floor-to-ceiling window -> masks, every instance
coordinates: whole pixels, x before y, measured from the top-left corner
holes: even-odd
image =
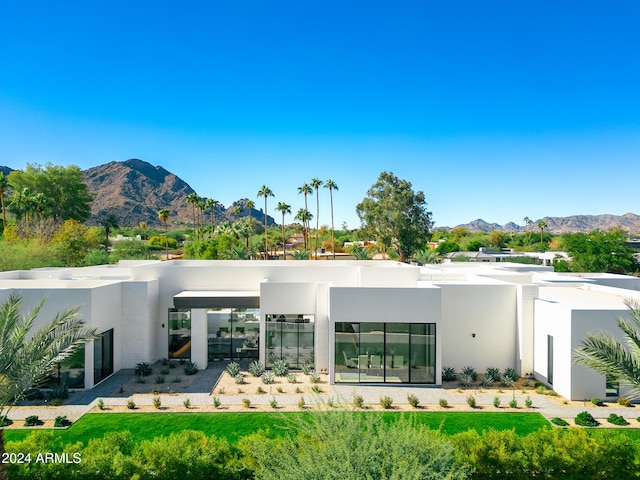
[[[284,359],[288,364],[290,368],[301,368],[305,363],[312,367],[314,366],[314,315],[300,314],[267,314],[266,319],[266,367],[271,367],[276,359]]]
[[[418,323],[336,322],[335,327],[335,382],[376,383],[435,383],[435,324]]]
[[[99,335],[94,341],[94,384],[96,384],[103,380],[113,373],[113,329],[110,329]]]
[[[168,356],[172,359],[191,359],[191,311],[188,309],[169,309],[169,339]]]
[[[549,384],[553,384],[553,370],[554,366],[553,343],[553,336],[548,335],[547,338],[547,380]]]
[[[238,359],[242,358],[257,359],[259,350],[259,320],[260,316],[258,308],[207,308],[208,356],[209,360]]]

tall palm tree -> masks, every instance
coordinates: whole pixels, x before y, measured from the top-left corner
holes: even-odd
[[[307,250],[306,246],[307,244],[307,239],[308,231],[304,227],[307,223],[311,221],[313,217],[309,210],[305,208],[299,209],[294,218],[302,222],[303,226],[303,242],[305,246],[304,250]]]
[[[283,202],[279,202],[275,210],[282,212],[282,240],[283,256],[283,260],[286,260],[286,251],[285,228],[285,213],[291,214],[291,206]]]
[[[243,207],[240,205],[235,205],[232,210],[233,215],[239,218],[243,210]]]
[[[158,218],[163,222],[165,229],[165,237],[166,257],[164,258],[168,259],[168,226],[167,228],[168,221],[171,215],[171,211],[167,209],[162,209],[158,211]]]
[[[6,215],[5,200],[5,196],[8,186],[8,179],[3,172],[0,172],[0,205],[2,213],[3,228],[6,227]]]
[[[206,207],[206,203],[205,200],[198,196],[198,200],[195,205],[198,212],[198,221],[200,226],[199,229],[199,234],[201,241],[203,238],[202,230],[201,228],[204,224],[204,212]]]
[[[194,236],[195,238],[196,226],[196,205],[199,199],[199,196],[195,192],[189,193],[186,198],[186,203],[192,205],[193,221],[193,228]]]
[[[538,228],[540,229],[541,247],[543,246],[543,237],[544,229],[548,226],[546,222],[543,220],[541,220],[537,222],[537,223]]]
[[[304,195],[305,206],[304,210],[308,210],[307,195],[313,194],[313,189],[311,185],[306,183],[299,187],[298,188],[298,193]],[[303,223],[303,228],[304,248],[308,250],[307,238],[309,227],[308,223]]]
[[[146,242],[147,239],[146,237],[146,233],[147,223],[145,222],[140,222],[139,225],[139,229],[140,227],[143,231],[143,238]]]
[[[316,197],[317,208],[316,213],[316,219],[315,240],[315,259],[318,260],[318,245],[319,223],[319,187],[322,186],[323,182],[317,178],[313,178],[311,182],[311,186],[315,189]]]
[[[208,198],[205,203],[205,208],[210,211],[211,234],[211,236],[213,236],[215,232],[215,208],[219,205],[218,201],[212,198]]]
[[[40,240],[42,243],[44,236],[44,214],[45,206],[47,201],[47,197],[42,193],[38,193],[33,196],[33,200],[35,209],[38,213],[39,217],[39,222]]]
[[[619,317],[617,322],[625,337],[624,344],[608,332],[601,331],[588,334],[574,352],[574,363],[585,366],[605,375],[624,381],[629,387],[628,396],[633,399],[640,399],[640,303],[631,299],[626,299],[625,304],[629,311],[630,318]]]
[[[335,249],[334,226],[334,221],[332,191],[338,191],[338,186],[331,178],[325,182],[324,188],[329,189],[330,195],[331,222],[332,242],[332,248],[333,260],[335,260]]]
[[[13,294],[0,306],[0,385],[0,419],[5,416],[16,401],[20,400],[28,390],[49,376],[60,361],[71,356],[76,350],[95,336],[96,330],[87,328],[78,314],[79,307],[65,310],[56,314],[54,318],[34,332],[33,325],[44,304],[44,299],[32,310],[26,314],[22,314],[22,298]],[[5,452],[4,432],[0,423],[0,459]],[[5,462],[0,462],[0,479],[7,479],[8,475]]]
[[[264,223],[265,249],[264,253],[265,255],[265,259],[267,259],[268,253],[268,238],[267,233],[268,235],[267,228],[268,228],[267,221],[267,200],[269,196],[273,197],[274,195],[271,189],[265,185],[263,185],[256,195],[259,197],[264,197],[265,204],[264,213]]]
[[[109,244],[109,237],[111,229],[115,229],[119,228],[116,217],[112,214],[110,214],[100,221],[100,225],[104,228],[105,232],[105,248],[108,248]]]

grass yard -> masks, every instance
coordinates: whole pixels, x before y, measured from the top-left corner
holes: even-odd
[[[305,413],[263,413],[259,412],[243,413],[186,413],[113,413],[109,414],[95,413],[87,414],[66,430],[55,430],[56,434],[66,443],[74,443],[79,441],[86,445],[90,439],[102,437],[106,432],[129,430],[137,441],[147,440],[182,430],[198,430],[209,436],[224,438],[233,443],[242,437],[263,429],[274,431],[287,424],[287,417],[294,415],[305,415]],[[444,434],[453,434],[472,429],[480,431],[491,428],[500,429],[513,429],[521,436],[549,426],[549,422],[540,414],[532,413],[417,412],[416,412],[416,421],[427,425],[433,429],[441,429]],[[23,439],[34,430],[5,430],[5,440],[10,441]],[[384,418],[391,420],[399,415],[405,415],[409,413],[391,412],[384,412]],[[356,414],[364,415],[371,414],[366,412],[357,412]]]

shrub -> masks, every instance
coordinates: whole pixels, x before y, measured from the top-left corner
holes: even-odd
[[[442,398],[439,401],[439,406],[443,408],[447,408],[448,406],[448,401],[446,399]]]
[[[531,381],[528,379],[524,381],[523,384],[524,387],[530,387],[531,385]]]
[[[615,425],[620,426],[625,426],[629,424],[629,422],[625,420],[623,416],[620,416],[614,413],[611,413],[607,419],[608,422]]]
[[[51,401],[51,406],[60,406],[62,403],[62,401],[58,398],[53,398]]]
[[[497,382],[500,378],[500,371],[498,368],[492,367],[488,367],[483,377],[483,378],[487,378],[492,380],[492,382]]]
[[[501,385],[505,387],[513,387],[514,383],[514,381],[511,377],[504,375],[501,378]]]
[[[265,371],[265,367],[263,363],[259,361],[252,361],[249,366],[249,373],[254,377],[260,377]]]
[[[578,414],[575,418],[576,425],[584,426],[589,427],[595,427],[599,424],[589,412],[583,411]]]
[[[256,391],[256,394],[264,394],[267,392],[260,386],[259,385]]]
[[[174,383],[181,383],[182,380],[181,377],[177,376],[172,379],[173,384]]]
[[[545,385],[537,385],[535,388],[536,393],[544,395],[547,394],[547,389]],[[538,383],[537,381],[536,383]]]
[[[141,362],[136,365],[135,370],[135,374],[138,376],[149,376],[152,372],[152,368],[150,364],[146,362]]]
[[[273,364],[272,369],[274,374],[277,376],[282,377],[286,377],[288,373],[288,367],[287,362],[283,359],[278,359],[273,362]]]
[[[69,394],[67,385],[63,384],[56,385],[52,387],[52,397],[55,399],[60,399],[60,400],[68,398]]]
[[[169,368],[163,368],[160,370],[160,374],[164,375],[168,375],[170,372]]]
[[[592,399],[591,397],[591,403],[596,406],[600,406],[602,404],[602,400],[601,399],[597,397],[593,397]]]
[[[419,408],[419,400],[417,396],[413,394],[408,394],[407,397],[408,403],[414,408]]]
[[[157,375],[155,378],[155,383],[158,384],[163,384],[165,381],[165,377],[161,375]]]
[[[219,408],[221,404],[221,401],[219,397],[213,395],[212,400],[214,408]]]
[[[283,388],[280,386],[279,385],[276,389],[277,392],[279,393],[283,393]]]
[[[476,408],[476,400],[474,396],[470,395],[467,398],[467,402],[468,406],[472,408]]]
[[[189,398],[185,398],[183,401],[183,405],[186,409],[190,409],[191,405],[190,399]]]
[[[445,381],[455,381],[457,377],[457,373],[454,367],[443,367],[442,372],[442,380]]]
[[[36,415],[26,416],[24,423],[24,426],[34,426],[41,425],[43,422],[38,419],[40,418]]]
[[[503,376],[512,380],[512,382],[516,382],[520,377],[514,368],[509,367],[504,370]]]
[[[13,421],[10,419],[5,415],[0,417],[0,427],[8,426],[13,424]]]
[[[551,396],[555,396],[559,395],[553,390],[548,390],[547,393],[547,395]]]
[[[304,397],[301,397],[298,402],[298,406],[300,409],[304,409],[306,407]]]
[[[67,427],[71,425],[71,423],[67,418],[66,416],[57,416],[55,419],[54,423],[54,427],[58,428],[63,427]]]
[[[563,419],[558,417],[556,417],[551,420],[551,422],[554,424],[563,427],[565,427],[569,425],[569,423]]]
[[[297,378],[295,374],[291,373],[287,375],[287,381],[292,384],[298,383],[297,382]]]
[[[243,398],[242,400],[242,404],[244,408],[250,408],[251,404],[251,401],[247,398]]]
[[[624,407],[629,407],[631,406],[631,402],[629,398],[625,397],[619,397],[617,401],[618,404]]]
[[[318,394],[322,392],[322,390],[319,386],[319,385],[316,384],[311,387],[313,388],[311,388],[314,393]]]
[[[162,406],[161,398],[157,396],[153,398],[153,404],[154,408],[158,409]]]
[[[236,362],[232,362],[227,365],[226,370],[228,374],[232,377],[236,377],[240,372],[240,365]]]
[[[198,368],[197,363],[190,361],[186,363],[184,367],[184,371],[186,375],[193,375],[197,373],[198,372]]]
[[[267,385],[272,384],[273,384],[275,380],[275,375],[271,372],[266,372],[262,374],[261,379],[263,383]]]
[[[499,397],[497,396],[495,396],[493,400],[493,405],[495,408],[499,408],[501,404],[501,401]]]
[[[467,374],[461,373],[458,377],[459,384],[463,387],[469,387],[473,384],[473,380],[472,376]]]
[[[298,387],[296,387],[295,392],[297,394],[302,393],[302,390]]]
[[[303,374],[308,375],[312,369],[312,365],[310,363],[306,362],[305,362],[301,365],[301,369],[303,373]]]
[[[517,408],[518,404],[517,400],[515,397],[509,402],[509,406],[514,409]]]
[[[275,397],[272,397],[272,398],[269,403],[272,408],[275,409],[278,407],[278,403]]]
[[[525,404],[526,408],[532,408],[533,403],[529,396],[527,396],[525,400]]]
[[[146,383],[146,382],[142,376],[137,376],[135,380],[136,383],[138,384],[142,384]]]
[[[104,410],[104,402],[101,398],[97,400],[97,408],[100,410]]]
[[[129,400],[126,405],[128,409],[132,409],[131,410],[136,408],[136,405],[134,401],[133,400]]]
[[[469,366],[466,366],[462,368],[461,374],[464,375],[471,377],[473,383],[477,380],[478,375],[476,371],[473,367]]]
[[[321,378],[320,374],[319,373],[315,371],[311,371],[309,374],[309,379],[311,382],[312,383],[316,384],[320,382]]]
[[[233,378],[235,379],[235,383],[240,385],[245,384],[244,375],[240,373],[239,373]]]
[[[392,406],[393,401],[389,396],[385,396],[380,398],[380,405],[385,409],[390,409]]]
[[[493,377],[486,374],[482,376],[481,382],[481,386],[486,387],[490,387],[493,385],[494,381]]]
[[[363,408],[364,402],[364,400],[362,396],[360,395],[354,395],[353,400],[353,407],[359,409]]]

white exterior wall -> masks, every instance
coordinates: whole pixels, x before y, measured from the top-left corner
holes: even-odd
[[[517,345],[516,368],[521,377],[525,377],[534,372],[534,304],[539,292],[539,287],[536,285],[517,285],[516,290],[517,312]]]
[[[436,384],[441,384],[441,368],[442,346],[440,322],[441,314],[441,304],[440,291],[439,287],[419,288],[356,288],[330,287],[329,292],[329,359],[335,359],[335,322],[374,322],[397,323],[436,323]],[[335,376],[335,367],[334,362],[330,361],[329,376],[333,384]]]
[[[454,367],[458,371],[466,366],[471,366],[481,373],[488,367],[504,368],[516,366],[517,350],[516,289],[514,285],[506,284],[444,284],[438,284],[442,292],[442,317],[440,333],[443,355],[442,366]]]
[[[160,322],[156,320],[157,312],[159,281],[156,279],[147,281],[122,282],[122,315],[121,368],[134,368],[137,363],[144,362],[152,362],[160,358],[166,357],[168,337],[167,324],[167,318]],[[159,345],[164,345],[164,354],[160,353]],[[165,335],[163,339],[156,338],[161,334]]]

